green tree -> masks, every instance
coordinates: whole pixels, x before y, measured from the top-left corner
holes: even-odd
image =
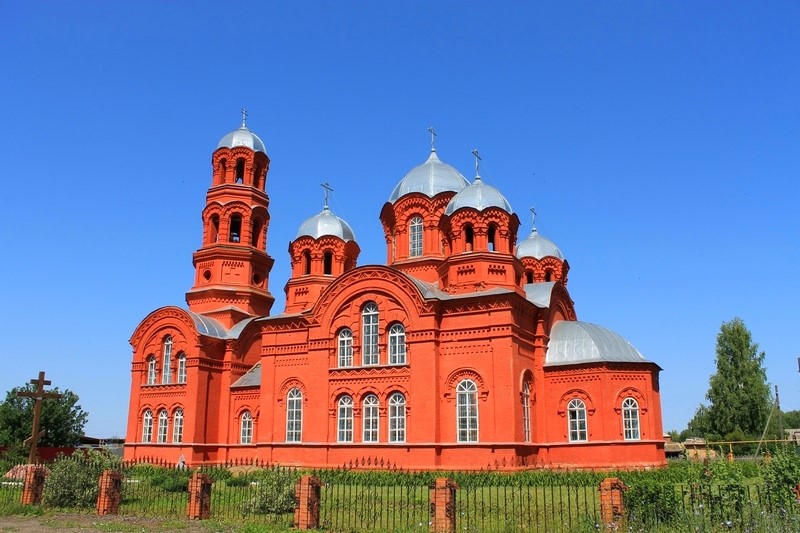
[[[39,440],[39,446],[72,446],[78,443],[88,416],[78,403],[79,397],[73,392],[69,390],[60,391],[55,388],[47,391],[61,394],[60,399],[42,399],[40,429],[46,430],[46,435]],[[17,387],[7,392],[6,398],[0,405],[0,446],[21,446],[23,441],[31,436],[33,424],[34,398],[17,396],[17,392],[30,392],[35,390],[35,385],[29,384],[23,387]]]
[[[757,344],[752,341],[751,334],[741,319],[737,317],[721,326],[716,345],[716,373],[711,376],[706,397],[710,403],[708,407],[701,405],[690,424],[690,428],[700,430],[708,436],[720,436],[724,439],[730,436],[757,438],[761,436],[768,419],[773,403],[764,365],[765,352],[759,352]]]
[[[800,410],[794,410],[783,413],[783,424],[784,428],[789,429],[800,429]]]

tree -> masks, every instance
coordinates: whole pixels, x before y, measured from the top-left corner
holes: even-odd
[[[784,428],[789,429],[800,429],[800,411],[797,410],[788,411],[783,414],[783,424]]]
[[[39,440],[39,446],[74,446],[78,443],[88,416],[78,403],[79,397],[73,392],[69,390],[60,391],[56,388],[47,391],[62,394],[59,399],[42,399],[40,428],[46,430],[46,435]],[[33,423],[34,399],[29,397],[21,397],[16,394],[21,391],[28,392],[35,391],[35,385],[29,384],[23,387],[17,387],[7,392],[6,398],[0,405],[0,446],[21,446],[24,440],[31,436]]]
[[[706,397],[711,403],[708,407],[701,405],[690,424],[690,428],[702,429],[708,438],[711,435],[724,437],[744,434],[751,439],[760,437],[766,425],[773,403],[769,385],[766,380],[766,372],[763,365],[765,354],[758,351],[758,345],[752,341],[751,334],[741,319],[737,317],[729,322],[724,322],[717,337],[716,350],[716,373],[711,376]]]

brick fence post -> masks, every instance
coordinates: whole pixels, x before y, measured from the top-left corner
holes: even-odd
[[[624,506],[623,492],[626,488],[624,484],[617,478],[605,478],[600,484],[599,488],[600,492],[601,520],[604,527],[609,529],[615,526],[619,526],[624,520],[625,511]]]
[[[294,513],[294,528],[302,530],[311,529],[315,529],[319,527],[320,502],[321,494],[321,482],[317,477],[309,475],[304,475],[297,481],[296,488],[296,505]]]
[[[456,530],[456,515],[455,510],[457,485],[454,480],[447,478],[436,478],[429,491],[430,509],[431,518],[430,529],[431,533],[454,533]]]
[[[122,478],[121,472],[110,469],[105,469],[101,475],[98,482],[99,488],[96,510],[98,515],[115,515],[119,513],[119,508],[121,500]]]
[[[43,489],[48,472],[47,468],[43,466],[31,465],[26,465],[23,480],[23,490],[21,503],[24,505],[37,505],[41,503]]]
[[[198,472],[195,472],[190,479],[188,485],[189,499],[187,507],[187,518],[203,520],[211,517],[211,499],[212,481],[209,475]]]

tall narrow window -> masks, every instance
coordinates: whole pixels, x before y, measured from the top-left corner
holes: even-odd
[[[163,355],[162,378],[162,384],[171,384],[171,357],[172,353],[173,341],[171,336],[167,336],[164,340],[163,345]]]
[[[263,241],[262,232],[264,226],[263,221],[259,218],[254,218],[252,224],[251,246],[255,247],[260,249]]]
[[[233,214],[230,219],[229,238],[229,242],[237,243],[240,242],[241,237],[242,221],[242,217],[237,214]]]
[[[489,251],[496,251],[497,247],[496,242],[496,226],[492,225],[488,229],[488,247]]]
[[[379,438],[379,399],[373,394],[369,394],[363,401],[362,419],[363,425],[363,442],[370,443],[378,442]]]
[[[344,329],[340,331],[338,338],[338,367],[348,367],[353,365],[353,336],[351,330],[347,329]]]
[[[324,275],[332,275],[333,259],[333,254],[329,251],[325,251],[323,255],[323,271]]]
[[[364,306],[362,314],[362,365],[377,365],[379,361],[378,334],[378,306],[373,302],[369,302]]]
[[[184,352],[179,352],[177,359],[177,381],[180,385],[186,383],[187,377],[187,365],[186,356]]]
[[[353,442],[353,401],[351,397],[345,395],[340,398],[338,402],[338,414],[337,418],[338,422],[338,427],[337,442]]]
[[[568,405],[569,437],[569,442],[580,442],[587,441],[587,430],[586,409],[585,404],[582,400],[575,398],[570,401]]]
[[[423,253],[423,222],[422,218],[418,216],[414,216],[410,221],[409,228],[409,257],[420,257]]]
[[[219,236],[219,227],[220,219],[219,215],[214,214],[216,215],[212,215],[211,220],[209,238],[209,243],[217,243]]]
[[[155,385],[157,377],[157,363],[156,359],[154,355],[149,355],[147,359],[147,366],[148,370],[147,377],[147,385]]]
[[[549,269],[545,271],[545,282],[549,282],[552,281],[553,275],[553,271]]]
[[[389,331],[389,364],[396,364],[398,365],[406,363],[406,355],[405,332],[404,328],[402,324],[393,324]]]
[[[148,409],[144,412],[143,416],[142,435],[142,443],[148,443],[152,441],[153,423],[153,416],[152,411]]]
[[[638,402],[633,398],[627,397],[622,403],[624,435],[624,440],[640,440],[639,414]]]
[[[533,272],[529,270],[528,272],[527,270],[525,275],[526,277],[526,282],[529,284],[534,283],[534,277]]]
[[[396,443],[406,442],[406,401],[404,395],[400,393],[393,393],[389,399],[389,442]]]
[[[478,442],[478,424],[477,387],[475,383],[471,380],[467,379],[460,382],[457,387],[457,416],[458,442]]]
[[[263,189],[262,184],[262,167],[260,163],[257,163],[255,167],[254,174],[254,187],[259,189]]]
[[[468,224],[464,229],[465,247],[465,251],[472,251],[474,244],[474,231],[472,226]]]
[[[523,437],[525,442],[531,442],[531,427],[530,394],[530,382],[526,379],[523,383],[522,394],[522,417]]]
[[[235,183],[243,183],[244,179],[245,159],[238,159],[236,163],[235,172]]]
[[[167,440],[168,420],[168,416],[167,411],[163,409],[159,411],[158,418],[157,443],[165,443]]]
[[[245,411],[241,416],[240,431],[240,444],[252,444],[253,438],[253,419],[251,414],[249,411]]]
[[[184,418],[183,410],[179,408],[175,410],[173,417],[173,430],[172,443],[181,443],[183,434]]]
[[[221,158],[219,162],[218,169],[218,179],[217,184],[225,183],[227,168],[227,162],[225,158]]]
[[[311,274],[311,255],[309,250],[305,250],[303,253],[303,272],[305,276]]]
[[[302,432],[302,392],[297,388],[292,388],[287,395],[287,417],[286,442],[301,442]]]

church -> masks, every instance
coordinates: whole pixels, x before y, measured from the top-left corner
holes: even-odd
[[[520,220],[503,193],[480,178],[477,154],[475,176],[470,180],[440,158],[434,146],[423,163],[387,182],[387,200],[378,213],[386,241],[386,264],[358,266],[359,245],[352,227],[326,205],[302,223],[288,249],[292,275],[285,285],[285,309],[274,313],[269,277],[274,260],[267,250],[270,199],[266,192],[270,161],[263,141],[243,123],[222,138],[211,156],[211,178],[202,215],[202,245],[193,253],[194,281],[186,296],[187,308],[161,307],[145,317],[132,334],[131,390],[124,458],[197,464],[248,461],[316,467],[399,468],[417,470],[657,468],[665,465],[658,367],[618,334],[596,324],[579,321],[567,288],[569,264],[557,245],[534,229],[519,239]]]

